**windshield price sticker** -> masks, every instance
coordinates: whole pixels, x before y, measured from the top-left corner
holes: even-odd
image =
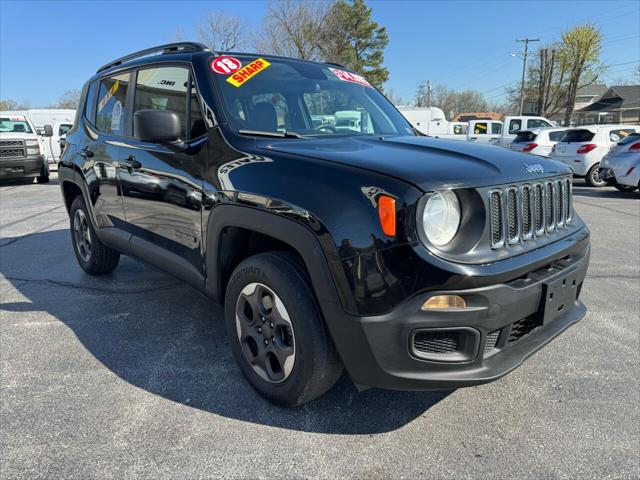
[[[242,64],[239,60],[233,57],[227,56],[220,56],[213,59],[210,64],[210,67],[215,73],[228,75],[237,71],[241,68]]]
[[[357,74],[342,70],[333,68],[329,68],[336,77],[343,81],[354,83],[369,87],[373,86],[362,76]]]
[[[242,85],[248,80],[265,69],[271,65],[269,62],[262,58],[260,58],[253,61],[226,79],[230,83],[236,87],[240,87]]]
[[[15,122],[22,121],[26,121],[26,118],[24,117],[11,117],[10,116],[9,121]]]

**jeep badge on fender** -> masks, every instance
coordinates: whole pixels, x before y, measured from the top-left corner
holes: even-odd
[[[231,351],[248,382],[270,401],[289,406],[301,405],[327,392],[345,369],[358,388],[375,387],[406,390],[452,389],[489,382],[504,376],[586,314],[580,295],[590,257],[589,231],[574,210],[570,168],[542,158],[535,164],[523,153],[419,135],[389,101],[361,75],[341,66],[266,55],[213,52],[200,44],[185,42],[153,47],[104,64],[83,88],[77,122],[69,133],[59,168],[60,187],[70,218],[71,240],[79,266],[92,276],[110,273],[123,253],[170,274],[224,305],[224,319]]]

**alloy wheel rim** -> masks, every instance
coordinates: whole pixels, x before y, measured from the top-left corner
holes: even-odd
[[[91,235],[88,223],[87,218],[83,211],[78,209],[74,215],[74,225],[73,230],[75,241],[76,249],[82,260],[86,262],[89,261],[91,254]]]
[[[592,179],[593,183],[598,185],[603,184],[605,183],[600,176],[599,171],[598,169],[594,169],[593,173],[592,174]]]
[[[273,290],[263,284],[255,282],[244,287],[238,297],[236,304],[236,327],[238,339],[245,358],[254,371],[264,380],[270,383],[280,383],[287,379],[290,375],[295,362],[295,338],[292,324],[288,313],[282,301]]]

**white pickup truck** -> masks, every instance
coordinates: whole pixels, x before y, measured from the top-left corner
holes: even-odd
[[[44,137],[44,153],[48,163],[54,163],[58,161],[61,155],[60,140],[65,138],[67,131],[70,130],[74,123],[76,111],[72,109],[28,109],[22,110],[5,111],[4,115],[27,117],[35,127],[36,131],[40,136]],[[44,125],[52,125],[52,136],[44,136]]]
[[[500,138],[499,145],[507,148],[511,142],[515,139],[520,130],[528,130],[542,128],[552,127],[554,126],[552,122],[544,117],[534,116],[506,116],[503,120],[504,128]]]
[[[44,140],[36,131],[35,127],[29,118],[25,116],[16,116],[0,111],[0,178],[37,178],[38,183],[49,183],[49,167],[44,154]],[[43,133],[49,137],[52,133],[51,125],[46,125]]]

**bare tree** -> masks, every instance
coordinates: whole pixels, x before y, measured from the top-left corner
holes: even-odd
[[[198,27],[198,39],[214,51],[229,51],[240,50],[247,44],[248,36],[247,29],[244,23],[237,17],[218,11],[208,12],[206,19]]]
[[[176,29],[172,34],[170,37],[172,42],[180,42],[184,40],[184,31],[180,28],[176,28]]]
[[[397,106],[401,106],[406,104],[403,98],[399,95],[392,89],[388,89],[385,93],[386,98],[392,103]]]
[[[313,0],[304,2],[292,0],[274,0],[269,5],[264,21],[263,29],[255,40],[256,49],[262,52],[310,60],[319,59],[319,51],[315,39],[322,23],[328,5],[326,2]]]
[[[79,104],[81,94],[80,90],[76,89],[72,89],[65,92],[63,94],[55,105],[55,108],[70,109],[77,109]]]

